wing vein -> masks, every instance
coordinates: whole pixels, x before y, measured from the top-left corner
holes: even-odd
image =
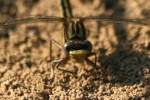
[[[85,21],[91,21],[89,20],[94,21],[106,22],[117,23],[128,23],[139,24],[146,25],[150,25],[150,19],[144,18],[117,18],[105,17],[99,16],[101,17],[96,16],[80,17],[66,17],[68,18],[64,17],[50,16],[29,16],[31,17],[20,18],[16,18],[3,21],[0,21],[0,27],[5,26],[7,26],[19,24],[28,23],[43,22],[63,22],[67,20],[67,21],[80,20],[78,19]]]

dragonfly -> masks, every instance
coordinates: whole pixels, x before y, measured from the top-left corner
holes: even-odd
[[[5,21],[1,21],[0,23],[0,27],[5,27],[13,25],[26,23],[43,22],[47,22],[45,23],[52,22],[58,22],[63,23],[64,29],[64,41],[65,43],[63,45],[55,40],[50,38],[50,47],[52,47],[52,44],[54,44],[62,50],[63,50],[64,54],[64,57],[59,59],[55,59],[50,61],[52,63],[52,67],[53,69],[56,68],[62,71],[72,73],[72,72],[68,70],[63,68],[62,65],[65,65],[71,57],[72,58],[76,59],[83,58],[87,63],[91,63],[95,66],[97,66],[97,60],[96,53],[92,51],[92,46],[91,42],[87,40],[86,33],[86,29],[83,22],[93,20],[98,22],[102,22],[121,23],[129,23],[146,25],[150,25],[150,20],[145,18],[140,18],[142,19],[136,18],[132,19],[128,18],[115,18],[103,16],[88,16],[84,17],[78,16],[73,16],[71,7],[70,2],[69,0],[61,0],[61,5],[63,16],[64,17],[52,16],[31,16],[23,18],[17,18]],[[89,59],[90,56],[95,56],[95,60],[94,62],[90,60]],[[52,49],[52,48],[50,48],[50,52]],[[51,57],[51,52],[50,54],[50,59]]]

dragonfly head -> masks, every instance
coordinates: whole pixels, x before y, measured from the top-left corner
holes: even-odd
[[[85,40],[86,41],[69,41],[66,43],[65,44],[65,49],[69,55],[75,58],[85,58],[86,57],[91,53],[92,47],[91,43],[89,41]]]

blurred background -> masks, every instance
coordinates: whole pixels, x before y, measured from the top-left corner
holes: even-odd
[[[92,42],[93,51],[97,52],[99,69],[93,68],[88,72],[79,70],[77,74],[83,74],[81,78],[76,78],[67,73],[61,72],[56,70],[54,79],[50,77],[51,73],[50,66],[45,58],[49,58],[49,52],[50,48],[49,43],[49,36],[63,45],[63,24],[58,22],[52,23],[44,23],[40,22],[34,23],[26,23],[19,25],[15,25],[5,26],[0,28],[0,99],[29,100],[27,99],[36,100],[57,100],[55,99],[66,100],[84,99],[91,100],[114,100],[118,99],[123,100],[148,100],[150,94],[149,90],[150,88],[149,84],[150,64],[150,27],[144,25],[129,23],[118,23],[98,22],[94,21],[88,21],[84,23],[86,27],[87,36],[88,40]],[[150,3],[146,0],[70,0],[74,16],[103,16],[119,18],[143,18],[150,19]],[[60,4],[60,0],[0,0],[0,21],[3,22],[17,18],[22,18],[30,16],[46,15],[55,16],[62,16],[62,13]],[[83,64],[74,63],[71,61],[64,67],[71,70],[80,69],[85,69]],[[52,60],[63,56],[63,52],[55,46],[53,46]]]

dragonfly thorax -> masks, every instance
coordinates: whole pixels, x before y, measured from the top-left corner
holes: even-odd
[[[83,41],[70,41],[66,42],[64,46],[66,51],[70,56],[77,57],[83,57],[81,58],[88,56],[91,52],[92,48],[92,44],[88,41],[87,40]]]

